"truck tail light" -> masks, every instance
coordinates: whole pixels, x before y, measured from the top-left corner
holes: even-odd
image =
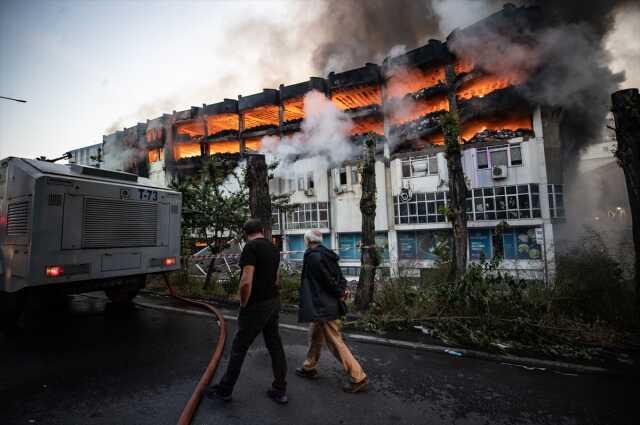
[[[164,266],[172,266],[176,264],[176,258],[174,257],[166,257],[168,258],[164,258],[163,262]]]
[[[58,277],[63,275],[64,273],[64,268],[61,266],[47,266],[46,269],[46,276],[49,277]]]

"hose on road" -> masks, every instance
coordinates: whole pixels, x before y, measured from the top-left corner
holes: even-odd
[[[164,274],[164,279],[169,292],[172,297],[177,299],[203,308],[209,311],[216,317],[219,324],[219,334],[215,349],[210,361],[195,389],[191,397],[185,406],[178,420],[178,425],[189,425],[193,417],[202,398],[203,392],[213,377],[219,364],[224,349],[226,337],[226,327],[223,315],[214,307],[211,304],[194,300],[177,295],[174,288],[172,287],[166,274]]]

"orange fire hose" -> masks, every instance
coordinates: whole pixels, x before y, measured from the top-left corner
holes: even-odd
[[[190,398],[183,410],[178,421],[178,425],[189,425],[202,398],[203,392],[205,388],[211,380],[215,373],[223,353],[226,337],[226,327],[223,315],[214,307],[210,304],[203,302],[193,300],[177,295],[174,289],[169,282],[167,275],[165,273],[164,277],[168,290],[171,296],[179,300],[207,309],[216,317],[219,324],[219,335],[215,350],[207,367]]]

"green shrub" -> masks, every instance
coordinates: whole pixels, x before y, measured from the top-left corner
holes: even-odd
[[[280,290],[281,300],[283,304],[292,304],[297,305],[299,302],[299,291],[301,280],[301,273],[296,271],[282,270],[281,273],[281,288]]]
[[[592,233],[585,238],[581,246],[558,258],[556,277],[554,288],[554,297],[550,310],[554,314],[588,322],[603,320],[613,323],[622,324],[634,321],[634,290],[631,282],[624,279],[622,269],[619,263],[608,254],[602,242],[596,234]]]

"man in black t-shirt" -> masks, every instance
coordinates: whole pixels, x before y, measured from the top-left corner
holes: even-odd
[[[280,308],[279,285],[279,251],[264,236],[261,222],[256,219],[249,219],[244,226],[247,241],[240,258],[241,275],[240,284],[240,300],[241,308],[238,317],[238,329],[234,337],[226,373],[218,384],[207,389],[206,393],[207,397],[229,401],[235,384],[239,376],[246,353],[257,336],[261,333],[271,357],[274,377],[272,388],[267,391],[268,396],[278,403],[284,404],[288,402],[286,394],[286,360],[282,343],[279,333],[279,314]]]

